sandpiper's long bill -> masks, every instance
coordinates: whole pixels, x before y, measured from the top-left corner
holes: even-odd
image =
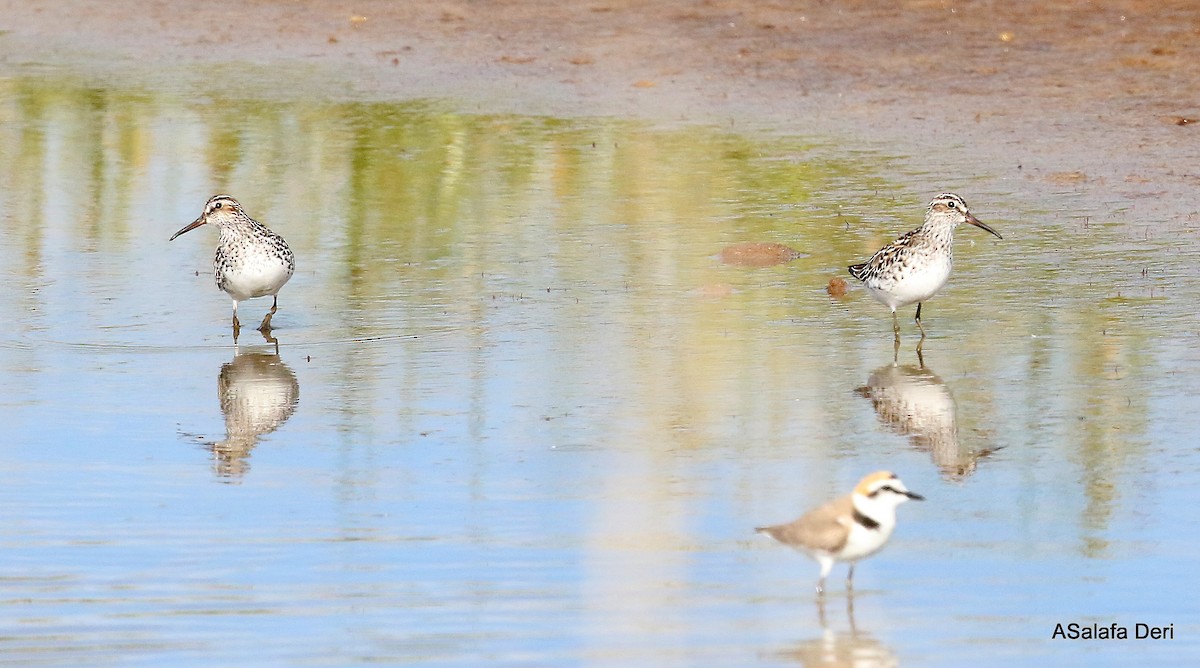
[[[235,199],[227,195],[215,195],[209,199],[202,214],[198,218],[175,233],[170,240],[206,224],[212,223],[220,229],[220,237],[214,258],[214,276],[217,286],[232,298],[234,337],[236,341],[240,327],[237,312],[239,301],[269,295],[273,297],[273,305],[262,321],[258,329],[269,334],[272,316],[277,312],[277,293],[293,274],[295,267],[294,254],[283,238],[247,215]]]
[[[904,234],[872,255],[866,262],[850,266],[849,273],[864,283],[874,298],[892,310],[895,339],[898,343],[900,331],[896,313],[897,308],[917,303],[915,322],[922,334],[916,350],[921,350],[926,334],[921,321],[922,303],[933,296],[946,284],[953,267],[953,237],[955,229],[964,222],[983,229],[999,238],[1004,238],[996,230],[976,218],[970,211],[962,198],[952,193],[944,193],[934,198],[930,203],[922,226]]]
[[[203,215],[186,226],[179,230],[170,237],[169,241],[173,241],[178,237],[207,223]]]
[[[765,534],[783,544],[808,554],[820,564],[820,576],[816,589],[818,595],[823,595],[826,578],[836,562],[848,562],[850,566],[847,578],[847,589],[852,590],[854,569],[856,562],[877,552],[887,543],[896,525],[896,507],[909,500],[924,500],[921,495],[909,491],[896,475],[886,470],[865,476],[849,495],[831,501],[810,511],[791,523],[757,528],[757,532]]]

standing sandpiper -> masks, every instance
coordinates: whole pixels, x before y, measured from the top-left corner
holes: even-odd
[[[295,266],[294,254],[282,237],[248,216],[238,202],[228,195],[215,195],[208,200],[201,216],[174,234],[170,240],[207,223],[214,223],[220,230],[220,237],[214,260],[214,275],[217,286],[232,297],[234,337],[236,341],[240,328],[237,312],[238,303],[247,299],[269,295],[273,296],[273,305],[262,321],[258,329],[265,334],[271,330],[271,320],[277,309],[277,293],[293,274]]]
[[[916,350],[920,351],[926,335],[921,322],[921,304],[939,291],[947,281],[953,266],[953,237],[955,229],[964,222],[977,226],[1002,239],[999,233],[973,216],[962,198],[952,192],[936,196],[930,203],[922,226],[903,235],[878,251],[865,263],[849,266],[849,273],[864,283],[876,300],[889,307],[892,311],[895,337],[898,346],[900,330],[896,314],[897,308],[917,303],[916,323],[921,332],[921,339]]]
[[[884,547],[896,525],[896,507],[910,499],[923,500],[922,496],[908,490],[896,475],[885,470],[865,476],[850,494],[829,502],[810,511],[791,523],[757,528],[756,532],[766,534],[783,544],[803,552],[817,560],[821,567],[820,578],[816,588],[818,596],[823,596],[825,579],[836,561],[850,562],[846,588],[851,591],[855,562],[875,553]]]

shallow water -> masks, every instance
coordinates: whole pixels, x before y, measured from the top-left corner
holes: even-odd
[[[451,663],[563,664],[856,665],[1168,661],[1200,652],[1192,579],[1197,527],[1197,276],[1171,235],[1154,236],[1121,219],[1120,203],[1098,215],[1070,195],[1023,199],[1020,179],[995,177],[955,186],[1004,241],[969,227],[959,232],[955,277],[923,313],[930,336],[918,360],[910,308],[901,321],[906,338],[894,362],[889,314],[854,284],[842,300],[825,293],[828,281],[919,220],[926,199],[900,157],[809,138],[742,135],[711,127],[662,127],[612,120],[467,115],[445,105],[256,100],[204,91],[155,92],[88,86],[61,73],[0,80],[0,315],[8,324],[0,341],[0,458],[0,663],[240,664]],[[823,611],[812,596],[816,564],[752,535],[752,526],[788,520],[878,468],[892,469],[929,500],[904,506],[891,546],[859,567],[852,601],[835,570]],[[228,299],[212,285],[213,229],[167,241],[216,192],[229,192],[292,244],[298,272],[281,294],[274,345],[247,328],[233,346]],[[1056,623],[1174,624],[1174,640],[1101,643],[1050,639]],[[787,244],[804,256],[764,268],[720,261],[722,248],[746,242]],[[241,306],[246,323],[270,306],[258,299]],[[1158,221],[1185,232],[1196,221]]]

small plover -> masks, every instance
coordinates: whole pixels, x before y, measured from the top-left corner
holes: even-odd
[[[864,477],[850,494],[829,502],[810,511],[791,523],[756,528],[757,532],[765,534],[786,545],[808,554],[821,565],[820,578],[816,588],[818,595],[823,594],[825,579],[836,562],[849,562],[850,566],[847,578],[847,590],[851,589],[855,562],[879,551],[887,542],[896,524],[896,507],[910,499],[923,500],[922,496],[908,490],[900,479],[892,472],[880,471]]]

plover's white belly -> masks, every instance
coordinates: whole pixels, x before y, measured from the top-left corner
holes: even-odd
[[[850,534],[844,547],[836,556],[839,560],[852,561],[869,556],[882,548],[887,541],[894,527],[894,521],[889,525],[882,525],[875,529],[868,529],[855,522],[851,527]]]
[[[952,267],[952,261],[949,257],[921,256],[910,259],[907,263],[892,266],[889,272],[866,286],[877,300],[893,309],[924,301],[936,294],[947,283]]]

